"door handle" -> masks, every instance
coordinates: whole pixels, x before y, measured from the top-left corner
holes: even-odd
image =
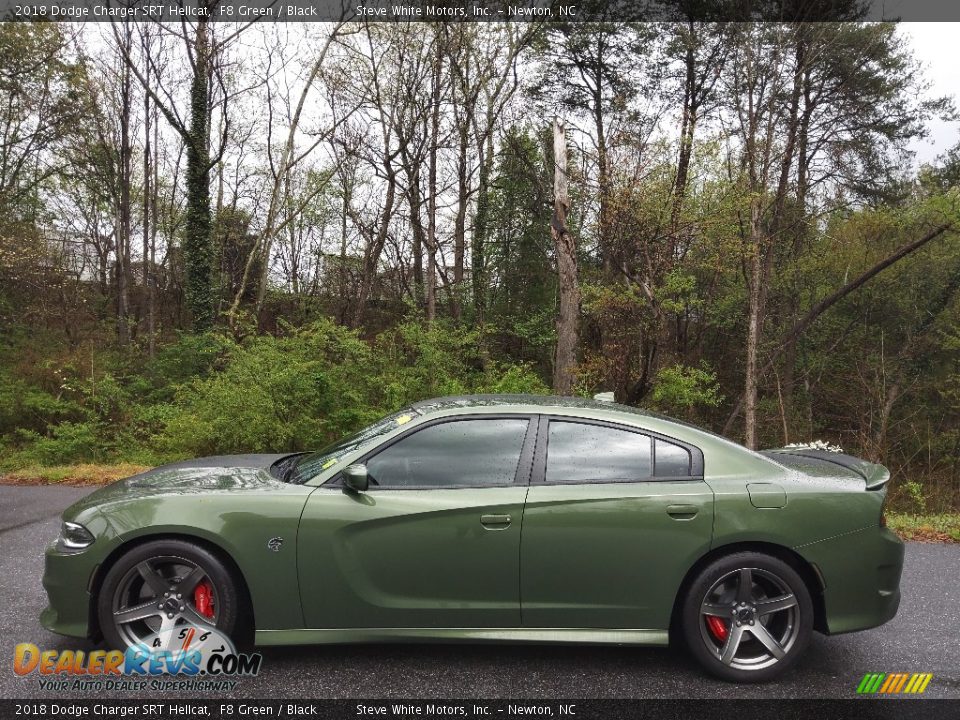
[[[697,506],[688,504],[674,504],[667,506],[666,511],[668,515],[677,520],[691,520],[698,514],[699,510]]]
[[[512,520],[510,515],[506,514],[486,514],[480,516],[480,521],[483,526],[488,529],[505,529],[510,525]]]

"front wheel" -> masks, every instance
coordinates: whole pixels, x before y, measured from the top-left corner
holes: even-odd
[[[777,558],[759,553],[743,552],[718,559],[702,570],[690,585],[682,609],[682,628],[686,643],[692,654],[707,671],[723,679],[738,682],[756,682],[769,680],[781,674],[796,662],[809,643],[813,625],[812,603],[805,583],[793,568]]]
[[[98,600],[98,619],[107,647],[121,649],[143,647],[165,649],[177,640],[184,629],[214,630],[228,637],[233,637],[239,614],[239,598],[235,581],[223,563],[206,548],[180,540],[156,540],[137,546],[121,557],[109,570],[100,589]]]

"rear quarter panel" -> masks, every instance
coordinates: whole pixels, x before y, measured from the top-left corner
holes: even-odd
[[[701,444],[705,461],[705,478],[715,493],[714,546],[750,541],[765,541],[793,548],[877,526],[884,495],[882,491],[865,491],[863,477],[838,467],[831,474],[824,473],[819,476],[787,468],[761,455],[719,438],[706,436]],[[755,483],[769,484],[772,488],[784,490],[785,500],[782,507],[754,507],[746,487]]]

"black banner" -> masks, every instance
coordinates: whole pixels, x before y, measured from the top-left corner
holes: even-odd
[[[7,20],[37,20],[101,22],[129,20],[138,21],[177,22],[205,17],[212,21],[248,22],[415,21],[505,22],[694,21],[748,21],[753,20],[819,22],[851,20],[960,21],[960,3],[951,0],[547,0],[306,0],[0,0],[0,18]]]
[[[960,717],[960,700],[942,700],[861,698],[848,700],[579,700],[473,700],[451,699],[414,700],[398,699],[329,700],[149,700],[0,700],[0,718],[126,718],[175,720],[179,718],[209,718],[227,720],[243,718],[295,718],[300,720],[354,718],[443,718],[565,718],[571,720],[591,720],[595,718],[669,720],[723,720],[727,718],[767,720],[808,720],[812,718],[831,720],[897,719],[902,720],[937,720]]]

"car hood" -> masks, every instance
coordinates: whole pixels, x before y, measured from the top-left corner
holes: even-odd
[[[116,482],[104,487],[81,499],[65,511],[63,516],[66,520],[75,517],[87,509],[114,503],[160,495],[269,490],[281,483],[268,472],[271,465],[290,454],[281,454],[258,454],[214,456],[176,462],[158,467]]]

